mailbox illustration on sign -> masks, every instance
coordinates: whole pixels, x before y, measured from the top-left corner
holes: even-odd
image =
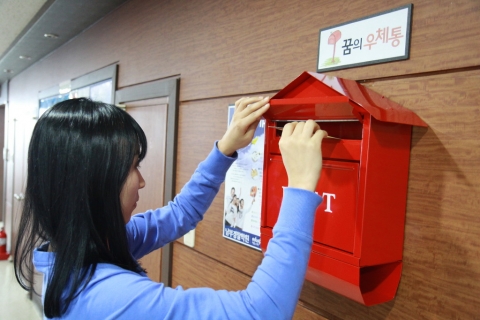
[[[416,114],[355,81],[309,72],[305,72],[270,99],[271,107],[264,116],[266,121],[263,193],[261,227],[261,248],[265,251],[272,234],[272,230],[277,220],[283,195],[283,186],[287,186],[288,181],[278,144],[282,131],[273,127],[282,127],[288,122],[312,119],[319,122],[320,126],[336,139],[325,138],[322,143],[323,166],[316,192],[324,198],[316,213],[312,249],[306,279],[368,306],[389,301],[394,298],[401,276],[409,163],[412,126],[427,126]]]

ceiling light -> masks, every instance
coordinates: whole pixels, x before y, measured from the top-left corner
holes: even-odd
[[[59,37],[57,34],[49,33],[45,33],[44,36],[46,38],[55,39]]]
[[[23,60],[31,60],[31,57],[29,56],[24,55],[20,55],[19,58]]]
[[[13,70],[7,69],[2,70],[6,73],[13,73]]]

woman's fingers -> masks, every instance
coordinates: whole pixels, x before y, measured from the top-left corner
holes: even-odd
[[[240,130],[246,133],[254,132],[263,114],[267,111],[270,106],[268,102],[270,97],[262,98],[264,97],[257,97],[255,98],[243,98],[238,101],[237,108],[233,118],[232,123],[240,128]]]
[[[313,120],[309,120],[305,122],[292,122],[288,123],[283,127],[283,131],[282,135],[288,135],[288,136],[293,134],[297,135],[301,135],[306,138],[310,138],[313,134],[319,130],[321,130],[319,125],[314,121]]]
[[[295,127],[294,132],[293,130],[293,135],[300,136],[298,135],[302,135],[304,129],[305,123],[306,122],[298,122]]]
[[[320,126],[317,131],[313,134],[312,139],[317,144],[321,144],[322,140],[326,137],[327,137],[328,133],[324,130],[322,130],[321,131]]]
[[[249,106],[250,109],[245,109],[243,113],[239,116],[244,118],[240,118],[240,121],[244,122],[247,126],[249,126],[254,123],[255,123],[255,127],[261,119],[264,113],[269,109],[270,105],[269,103],[261,103],[258,107],[258,105],[251,107]],[[263,99],[262,102],[264,101]]]
[[[309,121],[305,122],[302,133],[304,135],[307,137],[311,137],[316,131],[320,130],[320,127],[315,121],[311,120],[307,120]]]
[[[217,145],[221,152],[227,155],[231,155],[235,151],[248,145],[253,138],[255,130],[262,116],[269,109],[269,98],[258,97],[254,98],[242,98],[236,101],[235,106],[235,110],[231,122],[224,135]]]
[[[237,112],[241,112],[251,105],[264,99],[263,97],[245,97],[238,99],[235,103],[235,108]]]
[[[266,98],[262,97],[244,97],[236,101],[235,105],[236,109],[236,113],[237,113],[244,116],[249,114],[253,111],[257,110],[257,109],[262,107],[264,104],[268,102],[269,98],[267,96]]]
[[[283,128],[282,133],[282,137],[286,137],[291,136],[294,131],[296,126],[297,126],[298,122],[289,122],[291,123],[287,123]]]
[[[282,157],[287,173],[290,187],[295,187],[314,191],[319,178],[322,165],[322,160],[321,147],[322,139],[326,136],[326,132],[320,129],[319,125],[310,119],[308,122],[292,122],[285,125],[279,144]]]

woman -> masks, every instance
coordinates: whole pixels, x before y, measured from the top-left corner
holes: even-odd
[[[217,291],[206,288],[184,290],[180,287],[173,289],[150,280],[137,262],[139,258],[182,236],[197,225],[218,192],[227,170],[236,157],[236,150],[249,144],[262,114],[269,108],[268,97],[238,99],[231,125],[174,200],[165,207],[130,217],[138,200],[138,190],[146,186],[138,166],[147,153],[147,140],[141,128],[126,112],[114,106],[83,99],[67,100],[56,105],[42,115],[33,132],[28,155],[28,173],[25,203],[20,224],[15,260],[15,270],[18,281],[26,289],[32,290],[29,267],[32,257],[36,269],[44,274],[43,301],[45,316],[49,318],[90,319],[247,319],[279,319],[292,317],[304,278],[312,241],[312,229],[315,211],[322,199],[313,192],[319,178],[322,161],[320,147],[322,138],[327,134],[312,121],[288,124],[284,129],[280,145],[289,180],[278,221],[264,259],[246,290],[237,292]]]
[[[235,221],[235,225],[233,227],[238,229],[243,230],[244,226],[245,218],[250,211],[252,207],[255,200],[253,198],[251,203],[248,208],[245,208],[245,203],[244,199],[240,199],[238,203],[238,207],[237,214]]]
[[[238,214],[238,198],[235,194],[232,199],[228,205],[225,214],[225,225],[230,227],[234,227],[235,225],[236,218]]]

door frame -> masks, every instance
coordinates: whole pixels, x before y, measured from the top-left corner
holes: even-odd
[[[168,98],[167,110],[165,156],[164,190],[163,205],[167,205],[169,201],[172,201],[175,195],[175,190],[177,143],[179,101],[180,75],[167,78],[139,84],[119,89],[115,93],[115,104],[119,105],[134,101],[165,97]],[[171,286],[172,276],[173,244],[169,243],[162,248],[161,261],[161,282],[167,286]]]

